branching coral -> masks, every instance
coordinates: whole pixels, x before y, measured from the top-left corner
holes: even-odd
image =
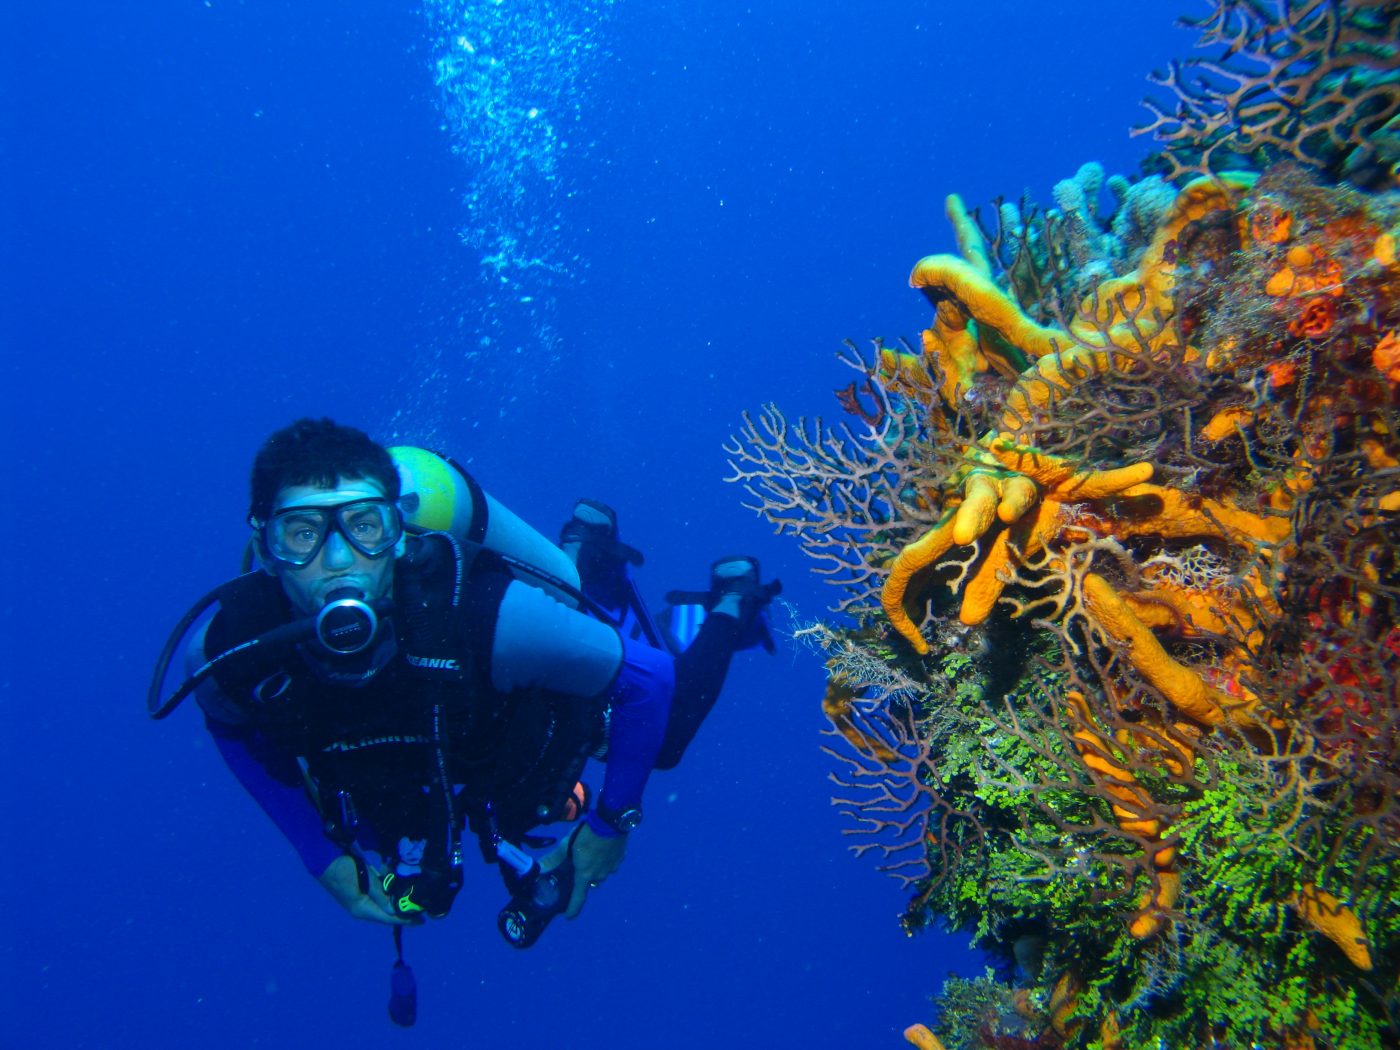
[[[990,241],[958,198],[947,206],[961,254],[922,259],[910,279],[936,311],[918,346],[842,355],[860,376],[840,397],[858,425],[789,424],[771,407],[726,448],[754,508],[799,540],[843,593],[854,627],[814,626],[803,632],[827,657],[837,803],[851,815],[855,843],[910,888],[909,929],[940,919],[1005,954],[1032,937],[1044,962],[1021,970],[1021,1012],[937,1033],[954,1049],[1052,1037],[1066,1045],[1378,1045],[1397,1036],[1400,872],[1400,310],[1400,194],[1327,185],[1295,164],[1257,174],[1213,172],[1181,186],[1135,254],[1108,247],[1084,172],[1037,234],[1004,207]],[[1198,135],[1192,140],[1209,160],[1226,148]],[[1374,16],[1339,5],[1344,20]]]
[[[1267,166],[1285,159],[1334,173],[1346,172],[1370,187],[1389,182],[1400,155],[1393,142],[1400,105],[1400,10],[1394,3],[1355,0],[1218,0],[1210,17],[1182,20],[1182,25],[1201,30],[1199,48],[1220,48],[1221,58],[1178,61],[1153,79],[1170,93],[1166,102],[1147,101],[1153,119],[1134,133],[1151,133],[1165,147],[1160,155],[1169,177],[1216,172],[1248,162]]]
[[[858,613],[871,605],[871,592],[882,576],[880,560],[893,554],[936,516],[922,476],[927,466],[918,451],[929,447],[928,422],[899,392],[899,361],[910,356],[878,348],[875,364],[866,363],[850,345],[840,359],[863,376],[839,395],[861,425],[828,426],[821,418],[791,424],[771,405],[757,419],[747,414],[740,435],[726,446],[734,473],[729,479],[743,484],[753,500],[749,507],[762,513],[782,532],[797,535],[807,553],[818,562],[817,572],[849,591],[837,611]],[[857,389],[867,391],[873,408],[866,408],[857,401]],[[876,382],[883,361],[891,371]]]
[[[887,654],[884,660],[861,642],[816,625],[797,635],[828,653],[829,684],[823,708],[832,726],[832,735],[842,738],[846,747],[823,747],[839,764],[831,779],[841,792],[831,800],[849,815],[852,825],[844,832],[857,840],[852,850],[858,855],[874,850],[881,858],[880,869],[898,878],[903,886],[922,886],[925,895],[952,863],[955,841],[965,850],[983,833],[975,812],[952,807],[943,796],[928,789],[942,780],[942,750],[948,733],[929,720],[920,725],[922,684],[901,674]]]

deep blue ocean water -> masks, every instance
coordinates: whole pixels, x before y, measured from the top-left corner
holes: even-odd
[[[151,0],[135,4],[29,4],[4,16],[1,418],[10,509],[0,632],[0,795],[8,850],[0,873],[0,1046],[20,1048],[381,1046],[595,1048],[895,1047],[948,972],[979,973],[984,961],[953,934],[902,935],[899,886],[846,852],[821,750],[820,662],[792,646],[738,658],[722,701],[680,769],[653,777],[644,826],[621,873],[528,953],[509,950],[493,929],[504,896],[493,870],[475,864],[450,919],[406,939],[421,988],[421,1022],[407,1033],[386,1020],[389,934],[343,916],[222,767],[192,706],[159,725],[146,721],[142,697],[156,651],[188,603],[237,570],[250,457],[265,434],[302,414],[328,414],[384,438],[448,448],[501,500],[551,534],[578,495],[617,506],[626,537],[647,551],[643,592],[701,586],[714,556],[748,550],[784,581],[795,617],[818,617],[831,601],[795,548],[744,508],[720,447],[744,412],[776,400],[792,415],[837,412],[830,391],[851,379],[833,358],[843,339],[916,337],[929,312],[905,280],[920,255],[954,249],[941,202],[953,190],[973,204],[1028,191],[1039,200],[1087,159],[1130,173],[1151,144],[1128,136],[1150,71],[1191,46],[1172,18],[1195,0],[952,3],[531,0],[356,4],[318,0]]]

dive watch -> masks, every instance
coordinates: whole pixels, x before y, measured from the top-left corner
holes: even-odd
[[[611,810],[600,804],[597,809],[598,816],[604,823],[618,832],[624,834],[630,833],[640,825],[643,815],[639,806],[630,806],[618,811]]]

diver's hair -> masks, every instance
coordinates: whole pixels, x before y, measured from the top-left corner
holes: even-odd
[[[400,479],[392,460],[386,450],[357,428],[341,425],[328,418],[317,419],[303,418],[274,433],[266,440],[256,455],[251,474],[250,519],[266,522],[279,489],[295,485],[334,486],[338,477],[374,480],[380,484],[391,502],[396,502],[400,494]]]

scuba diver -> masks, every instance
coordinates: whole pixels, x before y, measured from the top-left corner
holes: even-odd
[[[662,623],[650,616],[629,574],[643,556],[618,539],[616,516],[605,504],[581,499],[554,546],[491,497],[460,466],[420,448],[382,448],[361,431],[326,420],[302,419],[270,436],[256,455],[251,480],[249,572],[213,590],[178,624],[159,661],[147,701],[151,717],[163,718],[193,694],[227,766],[294,847],[308,870],[353,917],[393,926],[397,951],[389,1013],[398,1024],[413,1024],[417,1002],[402,951],[402,927],[447,914],[461,885],[464,831],[474,833],[483,859],[499,865],[511,899],[497,919],[501,934],[516,947],[530,947],[556,915],[578,915],[589,893],[619,869],[630,834],[642,821],[642,794],[652,770],[674,767],[713,706],[735,650],[772,643],[763,611],[782,585],[761,582],[758,562],[743,555],[718,560],[705,592],[672,592]],[[596,805],[579,779],[590,756],[606,762]],[[182,661],[188,677],[172,694],[165,691],[169,669]],[[563,820],[574,825],[557,841],[539,830]]]

